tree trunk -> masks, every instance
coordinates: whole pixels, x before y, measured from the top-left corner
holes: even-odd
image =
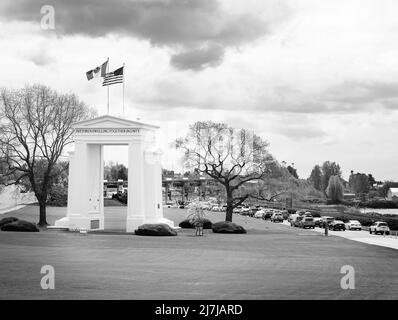
[[[46,202],[44,201],[39,201],[40,215],[39,222],[39,226],[44,227],[48,225],[48,224],[46,220]]]
[[[226,221],[232,222],[233,210],[233,201],[232,192],[227,187],[227,206],[225,222]]]

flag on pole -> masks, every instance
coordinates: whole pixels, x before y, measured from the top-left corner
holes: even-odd
[[[107,61],[102,64],[102,65],[97,67],[94,69],[90,70],[87,72],[86,73],[87,79],[90,80],[94,78],[95,77],[105,77],[107,69],[108,61],[107,59]]]
[[[107,86],[119,83],[123,83],[124,78],[123,77],[124,67],[120,67],[122,68],[117,69],[114,71],[106,74],[104,78],[103,85],[103,86]]]

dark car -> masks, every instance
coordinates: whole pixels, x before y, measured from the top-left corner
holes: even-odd
[[[329,229],[334,231],[339,230],[345,231],[345,225],[343,221],[337,220],[332,221],[329,225]]]
[[[286,210],[282,210],[281,213],[283,217],[284,220],[288,220],[289,216],[289,212]]]
[[[313,219],[315,220],[314,221],[315,227],[321,227],[322,223],[323,223],[322,218],[318,217],[317,217]]]
[[[320,223],[320,227],[323,228],[325,228],[326,225],[328,225],[330,229],[330,225],[335,219],[334,217],[324,216],[322,218],[322,222]]]
[[[264,214],[263,216],[263,220],[266,220],[271,219],[273,212],[271,210],[267,209],[266,209]]]

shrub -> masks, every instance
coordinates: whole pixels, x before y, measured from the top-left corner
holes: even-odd
[[[165,224],[146,224],[139,226],[137,230],[135,230],[135,234],[137,235],[144,236],[176,236],[177,232],[170,227],[169,225]]]
[[[14,217],[6,217],[0,220],[0,227],[1,227],[6,224],[14,222],[18,220],[18,218]]]
[[[374,223],[374,220],[367,218],[361,218],[363,219],[359,219],[359,223],[360,222],[362,226],[364,226],[368,227]]]
[[[396,202],[389,200],[370,200],[372,201],[362,202],[358,206],[371,208],[378,209],[393,209],[398,208],[398,202]]]
[[[345,223],[349,222],[350,218],[349,220],[346,216],[339,216],[334,219],[339,220]]]
[[[191,223],[189,219],[185,219],[187,220],[183,220],[179,225],[179,227],[183,228],[192,229],[190,228],[195,228],[195,225]],[[203,229],[211,229],[212,227],[212,223],[211,221],[207,219],[203,219]]]
[[[313,215],[311,216],[316,217],[321,217],[321,216],[320,212],[316,211],[310,213]]]
[[[3,225],[1,228],[2,231],[10,231],[29,232],[38,232],[40,231],[35,224],[32,223],[27,221],[22,220],[19,220]]]
[[[393,230],[398,230],[398,220],[391,220],[387,222],[390,229]]]
[[[214,223],[212,229],[214,233],[229,233],[242,234],[246,233],[246,231],[243,227],[236,224],[232,222],[225,221],[221,221],[221,222]]]

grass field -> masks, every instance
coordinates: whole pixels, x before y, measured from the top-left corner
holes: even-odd
[[[249,233],[242,235],[215,234],[206,229],[203,237],[193,237],[193,230],[182,230],[177,237],[144,237],[121,234],[94,234],[83,235],[76,233],[52,231],[33,233],[0,232],[0,299],[248,299],[398,299],[398,256],[396,250],[364,244],[337,237],[325,237],[312,231],[292,228],[266,221],[236,216],[234,220],[246,228]],[[41,275],[40,270],[43,265],[52,265],[55,269],[55,290],[43,291],[40,286]],[[343,290],[340,286],[342,265],[352,265],[355,270],[355,290]],[[119,221],[119,225],[123,226],[126,207],[106,207],[105,220]],[[28,206],[17,211],[2,216],[17,216],[26,220],[37,221],[38,207]],[[165,216],[177,223],[186,217],[186,211],[179,209],[165,209]],[[65,215],[65,208],[48,208],[48,219],[50,223]],[[213,221],[223,220],[223,214],[213,213],[208,216]]]

